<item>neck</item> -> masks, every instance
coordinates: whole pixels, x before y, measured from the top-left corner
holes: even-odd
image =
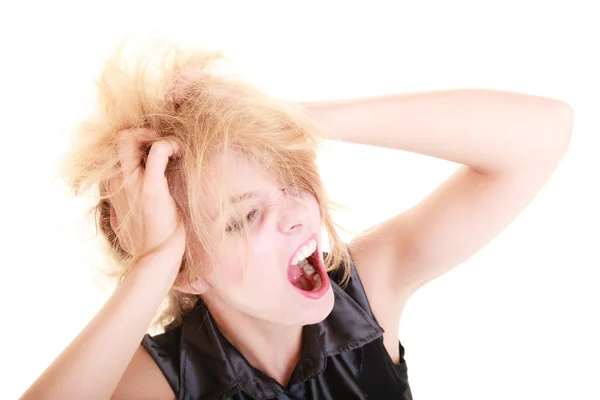
[[[246,359],[251,365],[279,382],[282,386],[286,386],[296,365],[300,359],[302,347],[302,326],[281,325],[258,319],[232,310],[217,302],[206,303],[215,322],[221,332],[225,337]]]

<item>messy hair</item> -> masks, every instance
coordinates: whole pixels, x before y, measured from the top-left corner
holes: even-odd
[[[107,192],[106,183],[122,171],[117,152],[118,132],[123,129],[138,128],[155,131],[159,137],[176,140],[180,145],[180,155],[170,161],[165,174],[174,200],[186,232],[186,247],[178,277],[189,281],[207,265],[212,265],[216,249],[214,241],[209,240],[208,223],[214,219],[198,201],[200,194],[209,195],[216,205],[220,216],[226,215],[228,206],[223,183],[213,174],[208,173],[210,164],[219,157],[234,152],[268,172],[283,188],[308,192],[316,198],[320,208],[322,228],[326,231],[330,248],[324,261],[328,271],[344,268],[344,282],[349,278],[350,256],[346,246],[337,233],[331,213],[331,209],[341,206],[328,198],[319,174],[316,159],[322,133],[300,106],[271,97],[236,75],[225,71],[230,61],[219,51],[182,47],[163,40],[153,40],[131,48],[126,41],[120,44],[105,65],[96,82],[97,98],[94,113],[77,126],[70,153],[64,159],[62,173],[71,191],[76,195],[92,193],[97,201],[92,210],[111,268],[106,271],[120,283],[136,261],[124,250],[110,223],[110,200],[113,193]],[[167,329],[180,323],[183,316],[193,308],[199,297],[172,288],[155,318],[153,326]],[[138,137],[142,159],[154,139],[147,137]],[[159,246],[144,255],[158,251]],[[248,226],[243,226],[246,238]]]

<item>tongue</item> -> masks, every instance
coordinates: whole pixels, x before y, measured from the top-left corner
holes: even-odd
[[[306,276],[302,268],[297,265],[291,265],[288,271],[288,278],[293,285],[298,288],[305,291],[311,291],[314,286],[312,280]]]

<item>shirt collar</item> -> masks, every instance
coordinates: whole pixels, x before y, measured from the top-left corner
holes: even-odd
[[[218,395],[232,395],[241,390],[256,399],[272,398],[286,389],[273,379],[251,366],[239,351],[222,335],[204,304],[200,302],[184,321],[181,342],[182,346],[181,353],[182,357],[181,368],[181,389],[199,394],[199,398]],[[382,335],[383,331],[370,314],[352,297],[331,278],[332,288],[334,292],[334,308],[327,318],[318,324],[308,325],[303,328],[303,346],[301,358],[290,379],[290,386],[317,376],[325,370],[328,357],[358,348],[374,340]],[[358,278],[353,268],[350,286],[355,288]],[[365,295],[361,289],[360,294]]]

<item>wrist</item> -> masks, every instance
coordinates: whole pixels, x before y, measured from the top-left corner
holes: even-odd
[[[182,257],[173,257],[172,255],[159,253],[150,255],[140,259],[133,265],[131,270],[128,275],[128,279],[135,281],[140,281],[145,286],[155,286],[162,289],[166,294],[175,281],[181,265]]]

